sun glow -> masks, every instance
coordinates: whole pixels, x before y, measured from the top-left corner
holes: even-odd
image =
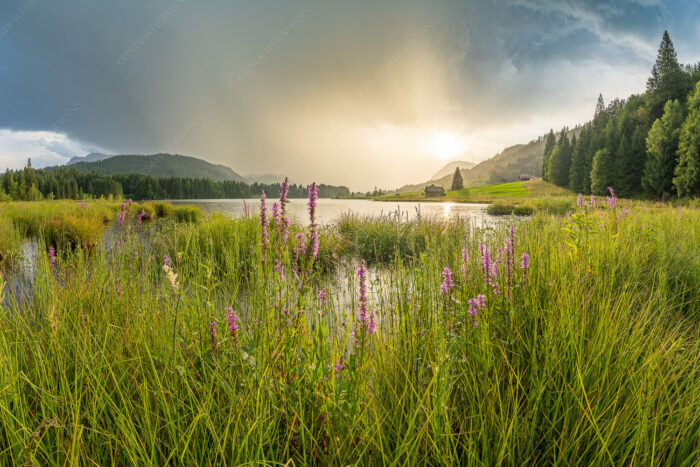
[[[430,153],[437,157],[444,159],[448,159],[458,155],[466,150],[466,145],[463,139],[450,132],[439,132],[430,139],[428,146]]]

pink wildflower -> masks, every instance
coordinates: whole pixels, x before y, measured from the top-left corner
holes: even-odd
[[[317,297],[321,305],[322,306],[326,306],[328,303],[328,298],[326,289],[322,289],[321,292],[320,290]]]
[[[335,364],[336,378],[340,380],[340,374],[345,368],[343,356],[341,356],[336,362]]]
[[[231,306],[225,308],[226,312],[225,316],[227,320],[228,326],[228,330],[235,344],[237,337],[237,333],[240,329],[239,326],[239,319],[236,313]]]
[[[472,320],[473,325],[477,327],[478,323],[476,317],[480,309],[485,306],[485,297],[483,294],[479,294],[476,298],[469,299],[468,302],[469,306],[468,313]]]
[[[530,258],[528,253],[523,253],[522,256],[521,266],[520,266],[523,271],[523,282],[524,284],[527,280],[527,276],[530,265],[530,261],[529,263]]]
[[[441,286],[442,294],[444,295],[448,295],[450,291],[454,286],[451,270],[446,266],[443,271],[443,282]]]

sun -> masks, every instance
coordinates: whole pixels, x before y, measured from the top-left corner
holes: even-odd
[[[466,149],[464,141],[459,137],[453,133],[449,132],[439,132],[432,136],[429,141],[429,146],[430,153],[437,157],[444,159],[449,159],[461,153]]]

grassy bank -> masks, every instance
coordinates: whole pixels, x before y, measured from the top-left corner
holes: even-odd
[[[203,216],[199,208],[185,205],[174,207],[168,203],[160,202],[121,202],[100,200],[80,201],[61,200],[59,201],[9,202],[0,204],[0,262],[4,263],[16,261],[22,240],[29,238],[38,238],[47,251],[51,246],[56,250],[65,252],[77,249],[94,249],[102,240],[107,224],[115,219],[135,225],[158,218],[163,219],[172,217],[179,222],[196,222]]]
[[[31,306],[26,310],[6,299],[0,324],[0,459],[6,464],[227,464],[337,464],[596,465],[645,464],[695,465],[700,459],[700,325],[700,228],[698,209],[620,207],[581,210],[562,218],[540,213],[513,229],[473,229],[467,222],[398,221],[349,217],[322,231],[317,257],[313,257],[313,229],[292,225],[285,243],[283,225],[270,221],[264,238],[257,218],[208,217],[197,223],[152,223],[136,229],[132,218],[120,231],[118,247],[72,250],[71,255],[41,256]],[[359,257],[378,265],[368,273],[359,265]]]
[[[502,208],[492,210],[491,214],[510,214],[517,208],[521,214],[529,214],[536,211],[541,211],[555,213],[566,213],[576,205],[576,196],[571,192],[539,179],[526,181],[506,183],[446,192],[445,196],[439,197],[426,197],[423,192],[413,192],[383,196],[375,199],[381,201],[457,202],[462,203],[486,203],[498,205]]]

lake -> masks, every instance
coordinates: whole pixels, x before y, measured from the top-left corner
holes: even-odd
[[[425,217],[436,217],[440,219],[463,218],[468,218],[477,225],[483,224],[492,225],[504,219],[502,216],[491,216],[486,213],[487,204],[447,203],[432,203],[406,202],[396,203],[368,200],[318,199],[316,214],[319,224],[329,224],[338,219],[341,214],[350,212],[361,215],[379,216],[394,215],[399,211],[403,219],[414,219],[419,215]],[[172,204],[186,204],[198,206],[207,213],[220,212],[233,217],[245,215],[246,205],[250,212],[255,212],[259,207],[260,199],[201,199],[199,200],[172,200]],[[292,219],[304,223],[308,218],[307,199],[291,199],[287,207],[288,214]],[[271,213],[271,207],[276,199],[268,199],[268,207]]]

